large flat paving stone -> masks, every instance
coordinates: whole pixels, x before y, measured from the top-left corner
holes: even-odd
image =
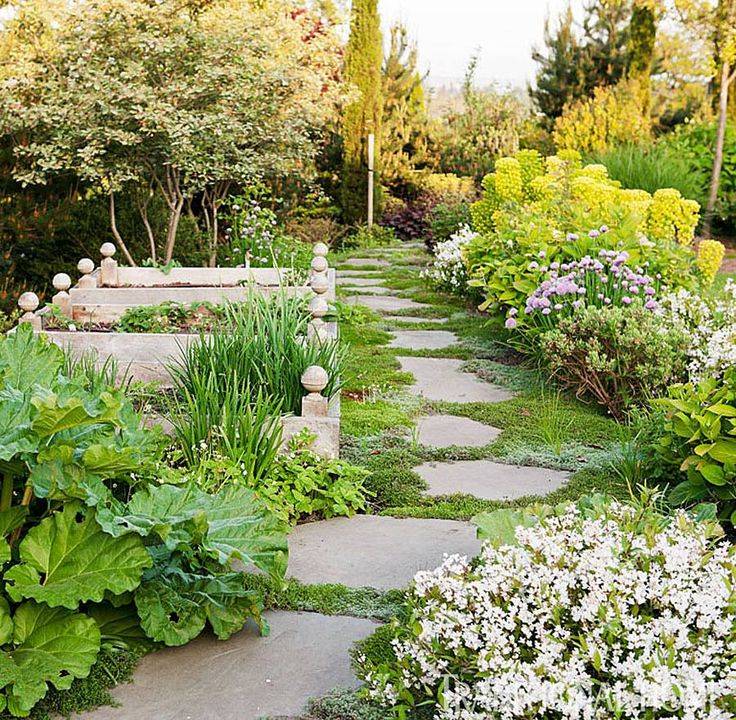
[[[418,441],[421,445],[436,448],[445,448],[454,446],[469,447],[482,447],[493,441],[501,434],[502,430],[465,417],[448,415],[433,415],[420,418],[417,423]]]
[[[569,479],[569,473],[543,468],[507,465],[486,460],[446,463],[426,463],[414,469],[429,485],[428,495],[435,496],[462,493],[489,500],[510,500],[530,495],[545,495],[563,486]]]
[[[343,277],[341,273],[341,276],[336,278],[336,284],[339,285],[354,287],[367,286],[382,286],[385,281],[377,277],[369,277],[349,276]]]
[[[353,287],[349,286],[342,286],[342,290],[346,293],[355,294],[368,294],[375,295],[392,296],[396,294],[395,290],[389,288],[376,285],[372,285],[368,286]]]
[[[391,297],[386,297],[371,295],[353,295],[346,298],[346,303],[364,305],[374,310],[381,312],[394,312],[402,310],[414,310],[428,307],[427,305],[419,303],[407,298]]]
[[[402,371],[413,373],[416,383],[409,387],[409,391],[433,401],[441,401],[467,403],[472,402],[498,402],[512,398],[513,393],[499,386],[480,380],[477,376],[461,371],[465,361],[455,359],[410,357],[398,357]]]
[[[412,324],[428,323],[443,324],[448,322],[449,318],[426,318],[411,316],[388,316],[384,318],[387,322],[402,322]]]
[[[300,714],[311,697],[324,695],[336,686],[358,686],[350,667],[349,651],[353,643],[372,633],[377,626],[368,620],[345,617],[331,617],[310,613],[270,612],[265,615],[271,627],[271,635],[261,638],[253,625],[223,643],[210,636],[204,636],[183,647],[165,649],[144,657],[136,670],[133,683],[119,686],[112,693],[121,706],[116,708],[105,707],[76,717],[82,720],[256,720],[261,717]]]
[[[351,258],[345,260],[343,264],[350,267],[369,267],[373,266],[380,267],[387,267],[390,265],[389,261],[378,258]]]
[[[469,523],[444,520],[405,519],[377,516],[356,516],[352,518],[340,518],[300,525],[292,533],[289,539],[289,576],[308,584],[325,583],[337,583],[352,587],[368,586],[380,589],[403,588],[411,581],[416,572],[437,567],[445,555],[457,553],[474,557],[479,553],[481,544],[476,537],[475,528]]]
[[[397,330],[390,331],[394,337],[389,344],[390,347],[399,348],[406,348],[414,350],[437,349],[443,349],[457,344],[458,340],[457,336],[451,332],[440,330]]]

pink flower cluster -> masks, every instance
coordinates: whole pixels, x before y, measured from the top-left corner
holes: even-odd
[[[579,260],[564,263],[552,262],[548,267],[536,267],[549,275],[527,299],[525,310],[527,316],[538,314],[546,316],[563,311],[568,313],[586,305],[604,306],[615,305],[630,305],[638,299],[646,309],[654,311],[660,307],[655,298],[657,281],[648,275],[642,267],[633,268],[628,265],[629,255],[626,251],[601,250],[597,257],[586,256]]]

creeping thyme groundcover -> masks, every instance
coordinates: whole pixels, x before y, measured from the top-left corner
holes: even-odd
[[[408,599],[410,617],[393,639],[394,661],[362,668],[372,697],[401,715],[423,703],[436,704],[433,717],[439,720],[515,720],[523,718],[550,718],[570,720],[658,719],[725,720],[736,713],[736,548],[719,540],[720,529],[714,522],[697,520],[680,511],[669,518],[658,513],[651,499],[634,508],[597,497],[558,508],[539,508],[529,515],[505,510],[475,518],[491,537],[506,536],[506,544],[486,543],[480,557],[472,562],[461,556],[451,556],[435,571],[418,573]]]

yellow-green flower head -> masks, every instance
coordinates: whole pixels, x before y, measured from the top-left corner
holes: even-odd
[[[722,264],[725,254],[725,247],[721,242],[710,239],[705,239],[699,242],[696,264],[702,274],[705,282],[708,284],[712,284]]]

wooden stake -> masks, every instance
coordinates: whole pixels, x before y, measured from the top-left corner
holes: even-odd
[[[374,165],[375,143],[375,137],[372,132],[368,137],[368,227],[372,228],[374,220]]]

